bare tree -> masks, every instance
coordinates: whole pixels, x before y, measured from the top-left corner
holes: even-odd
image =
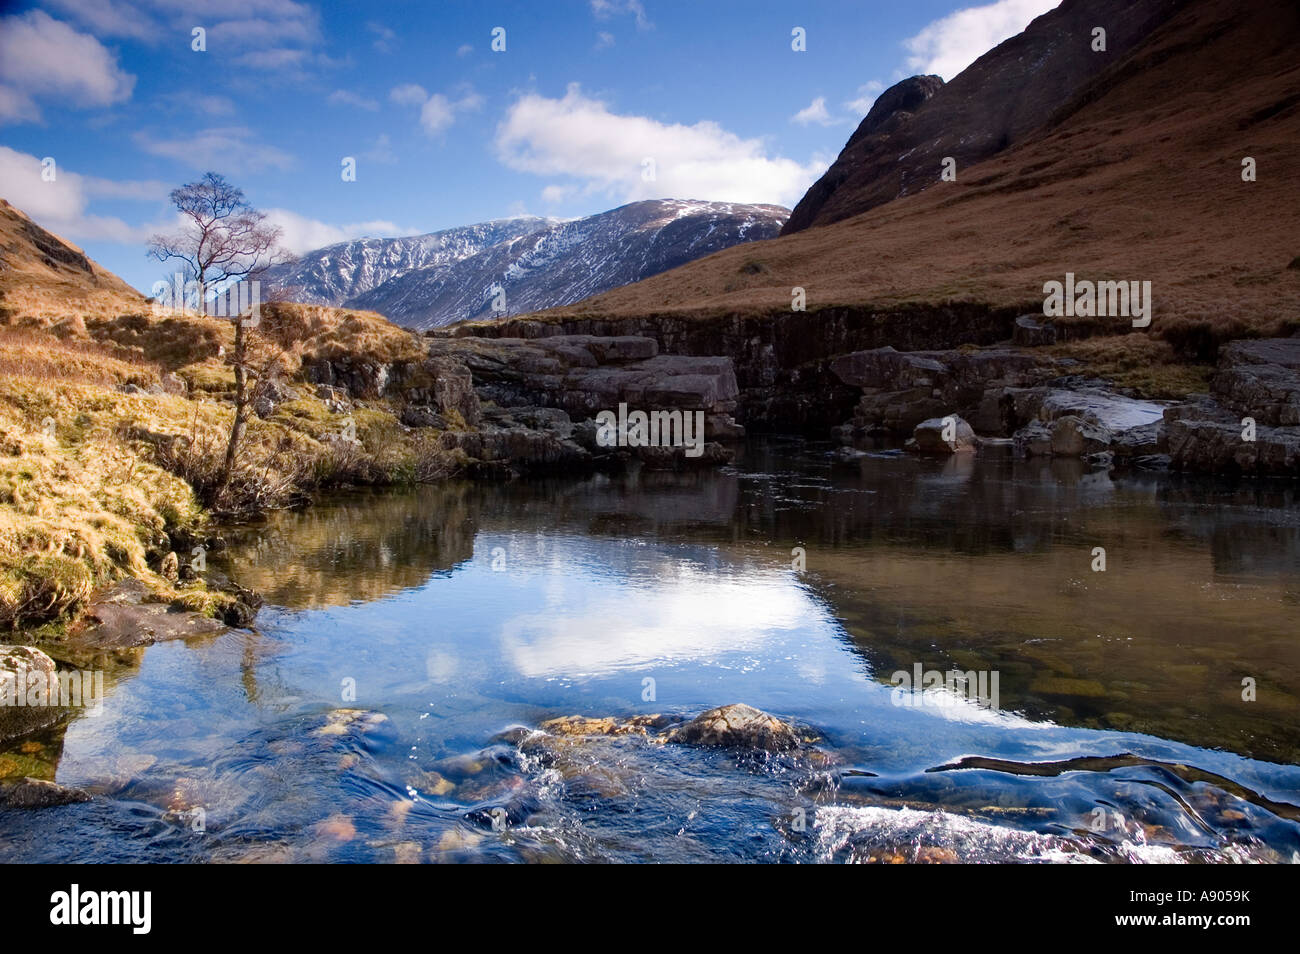
[[[154,236],[149,243],[149,254],[161,261],[179,260],[196,284],[200,310],[205,307],[208,289],[215,288],[219,293],[235,283],[252,280],[270,266],[287,257],[278,246],[282,231],[266,222],[266,216],[249,205],[242,191],[217,173],[208,172],[199,180],[174,189],[169,196],[183,219],[181,227],[174,234]],[[220,500],[229,484],[246,426],[251,394],[248,385],[248,335],[254,323],[237,310],[233,317],[235,340],[231,359],[235,377],[235,412],[217,493]]]

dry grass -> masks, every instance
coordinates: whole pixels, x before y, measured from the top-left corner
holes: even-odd
[[[1192,393],[1209,391],[1209,380],[1215,366],[1208,363],[1191,363],[1185,360],[1170,342],[1137,334],[1099,337],[1070,342],[1047,350],[1056,357],[1074,359],[1082,363],[1079,372],[1108,380],[1118,387],[1134,389],[1142,397],[1153,399],[1178,399]]]
[[[304,363],[320,360],[384,363],[419,360],[425,353],[418,338],[373,313],[282,303],[266,304],[248,350],[254,389],[273,378],[298,393],[265,419],[251,417],[228,483],[222,472],[233,409],[233,327],[228,321],[158,309],[68,244],[0,199],[0,628],[28,627],[73,616],[94,589],[129,575],[143,580],[157,598],[214,614],[228,597],[196,585],[178,588],[159,574],[164,557],[207,532],[212,516],[246,516],[303,502],[315,488],[348,484],[392,484],[441,479],[464,464],[463,456],[442,451],[436,431],[411,431],[398,424],[395,407],[385,400],[358,401],[346,416],[332,412],[302,381]],[[172,372],[187,385],[187,395],[164,393],[158,386]],[[341,439],[347,418],[355,425],[357,442]]]
[[[0,626],[28,625],[68,615],[81,606],[94,588],[130,574],[162,591],[167,585],[154,570],[174,539],[188,538],[202,528],[204,516],[192,490],[184,481],[149,460],[118,434],[118,425],[140,401],[95,385],[69,382],[47,384],[44,379],[6,377],[0,396]],[[170,398],[169,409],[179,412],[182,399]]]
[[[230,484],[218,495],[233,406],[201,390],[189,396],[160,393],[124,393],[119,386],[156,384],[161,368],[138,356],[129,360],[103,353],[118,346],[24,330],[0,330],[0,628],[29,627],[74,616],[94,589],[129,575],[141,579],[161,599],[214,614],[225,597],[199,586],[179,590],[158,574],[163,557],[204,533],[213,512],[242,516],[297,504],[319,487],[353,484],[388,484],[435,480],[453,473],[463,462],[438,447],[438,433],[403,429],[386,401],[359,402],[349,416],[333,413],[305,387],[298,386],[299,396],[279,406],[269,419],[251,418]],[[212,359],[179,369],[183,378],[227,377],[229,369]],[[345,416],[355,422],[357,444],[340,439]],[[331,346],[358,332],[340,323]]]
[[[157,365],[133,355],[120,356],[106,352],[104,347],[90,340],[71,337],[59,339],[37,331],[0,326],[0,376],[54,379],[71,382],[112,386],[129,383],[146,388],[159,382],[160,370]]]

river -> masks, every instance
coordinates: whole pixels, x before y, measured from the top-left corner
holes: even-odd
[[[102,713],[77,713],[60,727],[0,748],[0,776],[33,775],[90,791],[91,802],[0,815],[0,861],[1288,861],[1300,859],[1300,515],[1295,484],[1087,472],[1077,462],[1017,460],[997,453],[935,462],[884,450],[843,461],[828,446],[772,439],[747,442],[733,468],[684,474],[654,472],[498,483],[456,481],[400,492],[339,494],[234,532],[212,565],[267,597],[255,629],[154,646],[84,663],[107,670]],[[530,730],[554,716],[691,715],[741,701],[806,727],[811,748],[773,757],[658,742],[635,734],[541,742]],[[984,693],[899,689],[894,673],[981,673]]]

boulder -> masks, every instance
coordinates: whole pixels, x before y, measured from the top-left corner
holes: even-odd
[[[731,704],[708,710],[684,725],[668,731],[664,736],[667,741],[695,745],[759,751],[771,753],[787,751],[798,748],[801,742],[800,735],[792,725],[774,716],[745,704]]]
[[[296,392],[284,382],[275,378],[270,378],[258,383],[254,391],[252,406],[255,414],[259,417],[264,418],[269,417],[279,405],[297,397]]]
[[[477,426],[482,419],[481,404],[473,386],[473,377],[469,369],[462,363],[449,358],[432,357],[425,362],[424,369],[433,376],[432,396],[434,405],[443,416],[449,416],[453,411],[470,427]]]
[[[966,421],[959,417],[951,416],[937,417],[924,421],[915,428],[912,441],[908,442],[908,448],[922,454],[943,455],[976,451],[977,441],[974,431]]]
[[[1051,449],[1053,456],[1077,458],[1084,457],[1103,452],[1109,448],[1112,435],[1106,427],[1090,419],[1073,415],[1066,415],[1056,419],[1051,426]]]
[[[1018,346],[1025,347],[1036,347],[1054,345],[1057,339],[1055,326],[1049,321],[1044,321],[1041,316],[1030,314],[1016,317],[1013,329],[1013,343]]]
[[[54,660],[41,650],[26,646],[0,645],[0,742],[54,725],[62,715],[62,709],[58,705],[57,681],[51,681],[57,672]]]
[[[1040,421],[1032,421],[1014,434],[1013,441],[1016,452],[1024,457],[1052,456],[1052,428]]]

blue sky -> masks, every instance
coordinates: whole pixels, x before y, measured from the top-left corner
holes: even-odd
[[[0,194],[144,291],[166,271],[144,255],[147,235],[173,226],[167,191],[212,169],[226,175],[283,228],[286,247],[298,252],[362,235],[412,234],[518,214],[578,217],[642,198],[667,197],[794,204],[834,157],[880,90],[913,73],[937,72],[948,80],[977,56],[1056,4],[1054,0],[855,2],[847,0],[574,0],[312,3],[289,0],[52,0],[36,4],[7,4],[0,20]],[[806,51],[792,50],[793,28],[806,32]],[[341,176],[345,156],[356,161],[356,181]],[[41,159],[54,159],[54,181],[41,177]],[[496,27],[504,28],[505,51],[491,50]],[[204,51],[193,50],[195,27],[204,29]]]

